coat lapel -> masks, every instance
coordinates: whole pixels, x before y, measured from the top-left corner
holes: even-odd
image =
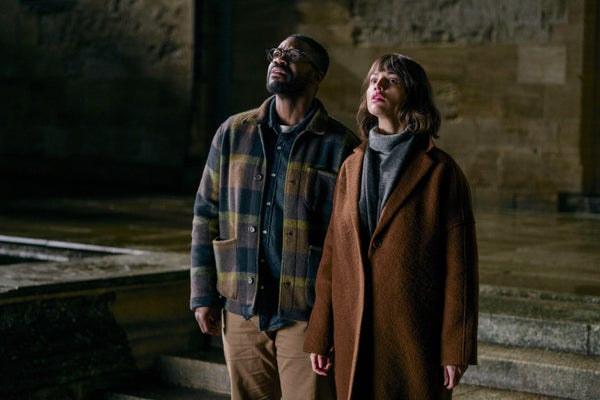
[[[428,155],[428,151],[434,147],[431,138],[427,147],[420,149],[413,155],[413,159],[409,161],[404,172],[400,176],[399,180],[383,208],[382,213],[372,236],[376,237],[381,230],[391,221],[393,217],[417,185],[435,163],[433,159]]]
[[[353,160],[347,163],[347,177],[348,181],[347,190],[347,198],[352,205],[350,208],[350,218],[355,231],[359,235],[361,223],[360,221],[359,204],[361,185],[362,171],[364,159],[364,154],[367,143],[365,140],[364,142],[354,149]]]

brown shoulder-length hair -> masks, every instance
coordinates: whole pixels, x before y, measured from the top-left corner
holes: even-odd
[[[370,129],[377,125],[377,117],[368,112],[366,92],[369,86],[371,75],[376,72],[387,71],[397,74],[403,81],[406,92],[406,100],[397,117],[403,126],[408,126],[413,133],[426,134],[436,138],[441,122],[441,116],[433,101],[432,88],[424,69],[417,63],[408,57],[400,54],[387,54],[378,58],[372,65],[362,84],[360,105],[356,116],[359,133],[363,138],[367,138]]]

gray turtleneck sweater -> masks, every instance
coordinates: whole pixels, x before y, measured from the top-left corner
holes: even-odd
[[[359,203],[362,227],[370,238],[379,219],[382,210],[390,194],[397,183],[402,169],[414,147],[416,136],[406,129],[400,133],[388,135],[378,133],[377,128],[372,128],[369,133],[368,145],[365,153],[361,181],[361,193]]]

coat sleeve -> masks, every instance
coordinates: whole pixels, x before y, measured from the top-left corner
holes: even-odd
[[[446,244],[446,263],[447,267],[446,276],[441,348],[441,365],[465,365],[477,363],[478,295],[479,290],[478,275],[478,258],[475,222],[472,209],[470,193],[467,181],[459,167],[455,166],[450,183],[448,197],[448,218]]]
[[[224,129],[222,125],[213,139],[206,163],[195,199],[192,227],[191,258],[190,280],[191,289],[190,307],[193,311],[196,307],[218,305],[217,278],[212,241],[219,236],[219,204],[220,174],[223,161],[221,154],[221,144]]]

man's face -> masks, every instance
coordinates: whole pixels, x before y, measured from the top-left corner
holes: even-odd
[[[291,61],[287,54],[282,55],[273,59],[268,66],[267,81],[266,87],[271,94],[292,95],[298,95],[304,93],[314,81],[317,72],[307,57],[312,57],[310,46],[295,38],[286,38],[277,48],[283,50],[297,49],[304,53],[295,61]]]

